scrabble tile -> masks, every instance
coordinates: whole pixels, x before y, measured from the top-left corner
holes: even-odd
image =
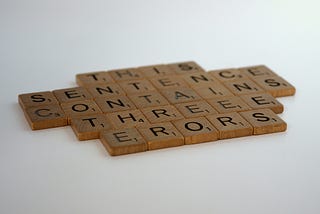
[[[144,126],[149,124],[149,122],[141,112],[142,111],[135,109],[137,110],[131,110],[116,112],[107,114],[107,117],[111,122],[116,129],[125,128],[130,128],[135,127]]]
[[[82,87],[72,87],[74,88],[69,88],[54,90],[53,93],[60,103],[64,103],[69,102],[78,101],[91,99],[93,98],[86,88]]]
[[[266,93],[260,93],[262,94],[257,94],[241,95],[240,98],[246,102],[253,110],[269,108],[270,109],[274,112],[278,114],[278,113],[282,113],[284,109],[283,105],[272,96],[270,94]]]
[[[216,128],[212,126],[208,120],[203,117],[199,117],[197,118],[193,118],[185,119],[174,121],[172,122],[179,132],[184,136],[185,144],[193,144],[207,142],[212,141],[216,141],[218,138],[218,134],[219,134]]]
[[[83,86],[83,87],[94,84],[109,83],[115,82],[114,81],[108,72],[104,71],[97,71],[99,72],[94,72],[78,74],[76,76],[76,81],[79,86]]]
[[[218,114],[218,112],[210,105],[205,101],[204,100],[200,100],[200,101],[189,102],[185,103],[175,104],[175,107],[182,113],[185,118],[190,118],[199,117],[211,114]]]
[[[259,77],[254,79],[255,82],[259,85],[265,90],[273,96],[276,97],[290,96],[294,95],[296,90],[294,86],[293,86],[288,82],[282,78],[278,76],[274,76],[270,77]]]
[[[182,115],[175,107],[171,105],[166,105],[168,106],[162,106],[150,107],[141,109],[142,112],[146,117],[150,123],[158,123],[171,121],[185,118]]]
[[[145,126],[139,127],[138,130],[147,142],[148,146],[148,150],[152,150],[159,149],[184,145],[184,138],[182,134],[169,122],[165,122],[167,123],[162,123],[152,124]]]
[[[174,88],[176,89],[172,89],[162,90],[160,91],[165,98],[172,104],[175,104],[180,103],[194,101],[203,99],[192,89],[190,88]]]
[[[146,92],[153,91],[157,90],[155,88],[148,80],[144,79],[142,80],[137,80],[123,81],[119,83],[119,84],[124,91],[129,95],[130,94],[134,94]]]
[[[222,82],[238,80],[246,77],[240,70],[232,68],[227,69],[213,70],[212,70],[207,73]]]
[[[70,124],[75,134],[79,140],[99,139],[111,155],[120,155],[176,146],[206,142],[222,139],[277,132],[286,130],[286,123],[276,115],[284,110],[283,105],[275,99],[275,97],[288,96],[295,94],[295,88],[289,83],[266,66],[262,65],[206,71],[196,63],[191,61],[164,64],[159,64],[129,68],[84,73],[76,75],[76,81],[80,87],[76,87],[22,94],[17,96],[26,118],[33,130],[62,126]]]
[[[155,65],[145,66],[139,67],[137,68],[144,77],[149,78],[160,77],[170,75],[174,75],[175,73],[175,72],[171,70],[168,66],[163,64],[158,64],[160,65]]]
[[[193,88],[196,87],[210,85],[208,86],[213,85],[220,83],[216,78],[212,76],[207,73],[190,73],[192,74],[187,74],[181,75],[181,76],[188,85]]]
[[[233,112],[229,113],[213,115],[210,115],[206,116],[206,117],[219,132],[219,139],[224,139],[240,137],[246,136],[253,135],[253,127],[243,118],[237,113],[236,112]]]
[[[167,76],[152,78],[149,79],[152,84],[159,90],[174,88],[187,87],[188,87],[188,84],[181,78],[177,75],[173,75],[175,76]]]
[[[238,112],[242,111],[251,110],[251,108],[239,97],[234,96],[232,97],[224,97],[207,100],[208,103],[215,109],[220,113]]]
[[[77,101],[65,103],[62,103],[61,106],[68,118],[68,122],[70,125],[71,121],[71,118],[85,115],[89,115],[93,114],[102,113],[102,112],[96,103],[92,100],[84,100],[82,101]]]
[[[223,85],[219,83],[215,83],[215,84],[208,86],[210,85],[204,86],[202,85],[193,89],[204,99],[211,99],[226,96],[231,96],[235,95]]]
[[[186,61],[188,62],[182,62],[167,64],[168,67],[177,74],[179,75],[181,74],[192,73],[205,72],[205,70],[199,65],[195,62],[191,61]]]
[[[254,78],[264,76],[264,77],[271,76],[277,76],[271,69],[264,65],[254,65],[256,66],[251,66],[238,68],[242,73],[246,75],[250,78]]]
[[[100,138],[101,142],[104,146],[110,155],[114,156],[134,153],[147,151],[147,144],[145,140],[137,130],[138,129],[132,128],[128,128],[130,129],[124,129],[112,130],[102,131],[100,135]]]
[[[96,98],[95,101],[102,111],[102,112],[107,113],[117,112],[120,111],[131,110],[136,109],[135,105],[131,102],[129,98],[125,96],[115,96],[117,97],[112,97]]]
[[[255,110],[243,112],[240,113],[243,118],[244,118],[253,126],[254,130],[254,135],[267,134],[267,133],[282,132],[286,130],[287,126],[287,124],[271,110],[269,109],[261,109],[259,110]]]
[[[141,109],[142,108],[158,106],[169,105],[169,102],[159,93],[155,91],[152,91],[150,92],[141,93],[137,94],[133,94],[129,96],[129,99],[133,102],[136,107]]]
[[[87,86],[86,88],[89,92],[94,98],[110,97],[119,96],[125,96],[126,94],[123,90],[118,84],[114,83],[105,83],[103,84],[99,84]]]
[[[27,120],[32,130],[36,130],[56,127],[65,126],[68,124],[66,115],[65,114],[62,110],[60,106],[56,104],[52,105],[31,107],[24,110],[24,113]]]
[[[230,91],[236,95],[240,95],[256,93],[263,92],[265,91],[260,87],[253,81],[248,78],[242,78],[237,80],[232,81],[224,82],[224,84]]]
[[[41,91],[43,92],[38,92],[22,94],[19,95],[18,98],[19,103],[22,108],[25,109],[29,107],[32,107],[46,105],[55,105],[59,104],[52,92],[48,91]]]
[[[95,114],[93,115],[88,115],[71,118],[71,126],[78,139],[78,140],[82,141],[83,140],[98,139],[100,136],[100,131],[112,129],[112,126],[110,122],[104,114]]]
[[[109,73],[113,79],[117,82],[124,81],[140,79],[143,79],[143,76],[138,69],[134,68],[129,68],[125,69],[122,69],[110,70]]]

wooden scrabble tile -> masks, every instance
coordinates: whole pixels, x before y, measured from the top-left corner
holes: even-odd
[[[199,65],[195,62],[191,61],[186,61],[188,62],[182,62],[167,64],[168,67],[177,74],[179,75],[181,74],[192,73],[205,72],[205,70]]]
[[[220,113],[238,112],[242,111],[251,110],[251,108],[239,97],[233,96],[231,97],[224,97],[207,100],[208,103],[215,109]]]
[[[182,78],[177,75],[172,75],[174,76],[167,76],[152,78],[149,79],[152,84],[158,89],[161,90],[174,88],[187,87],[188,87],[188,85]]]
[[[168,75],[174,75],[175,73],[175,72],[171,70],[168,66],[163,64],[158,64],[160,65],[154,65],[139,67],[137,68],[144,77],[149,78],[160,77]]]
[[[137,110],[133,110],[121,111],[107,114],[107,118],[108,118],[116,129],[125,128],[130,128],[135,127],[144,126],[149,124],[149,122],[141,112],[142,111],[135,109]]]
[[[171,121],[185,118],[182,115],[174,106],[170,105],[165,105],[167,106],[162,106],[150,107],[141,109],[142,112],[146,117],[150,123],[158,123]]]
[[[169,105],[169,102],[159,93],[155,91],[151,91],[149,92],[134,94],[130,95],[130,100],[134,103],[136,107],[141,109],[142,108],[158,106]]]
[[[202,99],[193,89],[189,88],[177,88],[173,89],[161,90],[160,92],[171,104],[175,104],[180,103],[194,101],[198,100],[202,100]]]
[[[41,91],[43,92],[38,92],[22,94],[19,95],[18,98],[19,103],[22,108],[25,109],[29,107],[32,107],[46,105],[55,105],[59,104],[52,92],[48,91]]]
[[[204,86],[202,85],[193,89],[204,99],[209,99],[221,97],[226,96],[234,96],[234,94],[224,86],[223,85],[219,83],[215,83],[215,84],[208,86],[210,85]]]
[[[65,126],[68,124],[66,115],[65,114],[62,110],[60,106],[56,104],[52,105],[42,106],[31,107],[26,109],[24,109],[24,113],[27,120],[32,130],[36,130],[56,127]]]
[[[246,102],[253,110],[269,108],[270,109],[274,112],[278,114],[278,113],[282,113],[284,109],[283,105],[272,96],[270,94],[266,93],[260,93],[262,94],[257,94],[241,95],[240,98]]]
[[[219,134],[216,128],[212,126],[208,120],[206,118],[202,117],[197,117],[199,118],[193,118],[185,119],[174,121],[172,122],[179,132],[184,136],[185,144],[193,144],[207,142],[212,141],[216,141],[218,138],[218,134]]]
[[[69,88],[54,90],[53,93],[60,103],[63,103],[76,101],[92,99],[93,98],[86,88],[82,87],[72,87],[74,88]]]
[[[264,76],[277,76],[271,69],[264,65],[254,65],[256,66],[251,66],[238,68],[241,72],[250,78],[254,78]]]
[[[148,146],[148,150],[152,150],[159,149],[184,145],[184,138],[182,134],[169,122],[165,122],[167,123],[161,123],[153,124],[141,127],[138,128],[138,130],[142,135],[147,142]]]
[[[72,102],[64,103],[61,104],[61,107],[67,116],[68,118],[68,122],[70,125],[71,121],[71,118],[80,116],[87,115],[102,113],[102,112],[96,103],[92,100],[85,100],[81,101],[76,101]]]
[[[253,126],[254,130],[254,135],[267,134],[267,133],[282,132],[286,130],[287,126],[287,124],[271,110],[269,109],[261,109],[259,110],[255,110],[243,112],[240,113],[242,117],[243,117]]]
[[[187,74],[181,75],[181,76],[188,85],[193,88],[196,87],[211,85],[214,85],[220,83],[216,78],[212,76],[207,73],[190,73],[192,74]]]
[[[118,96],[122,96],[126,95],[126,94],[120,86],[116,83],[103,83],[105,84],[101,84],[91,85],[86,87],[89,92],[94,98],[109,97]]]
[[[253,81],[248,78],[242,78],[237,80],[232,81],[224,82],[224,84],[230,91],[236,95],[240,95],[256,93],[263,92],[265,91],[260,87]]]
[[[104,71],[97,71],[99,72],[94,72],[78,74],[76,76],[76,81],[79,86],[86,86],[94,84],[109,83],[115,82],[114,81],[108,72]]]
[[[273,96],[276,97],[291,96],[295,94],[295,87],[293,86],[288,82],[284,79],[278,76],[266,77],[268,76],[264,77],[258,77],[253,80],[265,90]]]
[[[230,68],[228,69],[212,70],[207,73],[222,82],[228,81],[232,81],[244,78],[247,77],[239,70],[234,68]]]
[[[175,107],[182,113],[185,118],[190,118],[199,117],[211,114],[218,114],[218,112],[210,105],[205,101],[203,100],[198,100],[200,101],[189,102],[185,103],[175,104]]]
[[[143,76],[138,69],[134,68],[128,68],[126,69],[122,69],[110,70],[109,72],[111,76],[116,82],[132,80],[141,79],[145,78]]]
[[[104,114],[94,114],[92,115],[88,115],[71,118],[71,126],[78,139],[78,140],[82,141],[83,140],[98,139],[100,135],[100,131],[112,129],[112,126],[110,122]]]
[[[137,130],[138,129],[132,128],[128,128],[130,129],[124,129],[112,130],[102,131],[100,135],[100,138],[101,142],[104,146],[110,155],[114,156],[134,153],[147,151],[147,144],[145,140]]]
[[[117,97],[112,97],[96,98],[95,101],[102,111],[102,112],[107,113],[117,112],[120,111],[131,110],[136,109],[135,105],[131,102],[129,98],[125,96],[115,96]]]
[[[146,92],[150,91],[154,91],[156,90],[154,86],[147,80],[145,79],[141,79],[143,80],[132,80],[119,82],[119,84],[126,93],[127,94],[134,94]]]
[[[219,132],[219,139],[235,138],[238,137],[253,135],[253,127],[243,118],[237,113],[236,112],[231,113],[212,115],[205,116],[214,126]]]

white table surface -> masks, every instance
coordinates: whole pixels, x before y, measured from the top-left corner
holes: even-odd
[[[0,66],[1,70],[0,175],[0,214],[63,214],[78,213],[110,214],[117,213],[162,214],[166,213],[273,214],[320,214],[320,119],[319,115],[320,67],[320,1],[229,1],[204,0],[190,1],[167,0],[149,1],[120,1],[30,0],[26,1],[2,0],[0,4]],[[116,157],[110,157],[98,140],[78,142],[70,127],[31,131],[17,102],[17,95],[22,93],[56,89],[75,86],[75,74],[89,71],[182,61],[195,60],[206,69],[213,69],[260,64],[266,64],[294,85],[298,91],[295,96],[278,99],[285,105],[285,111],[281,116],[288,124],[288,130],[284,133],[240,138]]]

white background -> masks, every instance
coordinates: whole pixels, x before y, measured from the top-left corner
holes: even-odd
[[[115,1],[29,0],[0,0],[0,67],[1,77],[0,134],[0,214],[34,214],[137,213],[142,214],[163,213],[276,214],[320,214],[320,142],[319,138],[320,24],[320,1],[270,1],[162,0]],[[248,137],[174,148],[117,157],[110,157],[98,140],[78,142],[70,127],[66,127],[37,131],[31,131],[17,102],[17,94],[75,86],[75,74],[89,71],[182,61],[195,60],[206,69],[212,69],[261,64],[266,64],[294,85],[297,90],[296,96],[278,99],[285,105],[285,111],[281,116],[288,124],[288,132],[261,136]]]

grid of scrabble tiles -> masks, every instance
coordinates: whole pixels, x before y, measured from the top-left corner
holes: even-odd
[[[19,102],[32,129],[35,130],[70,125],[79,140],[99,139],[111,155],[119,155],[190,144],[214,141],[224,139],[286,131],[287,124],[276,114],[283,113],[283,106],[275,97],[289,96],[294,95],[295,89],[292,85],[264,65],[208,71],[208,73],[195,62],[176,63],[146,66],[142,67],[103,71],[80,74],[76,75],[76,81],[79,87],[61,89],[50,91],[38,92],[19,95]]]

